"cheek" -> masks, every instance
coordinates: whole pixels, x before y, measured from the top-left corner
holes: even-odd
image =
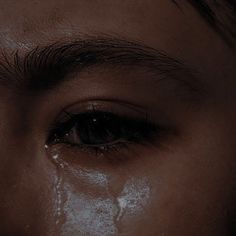
[[[144,175],[143,171],[138,170],[139,164],[126,165],[117,167],[113,166],[107,167],[103,167],[98,164],[99,168],[93,167],[85,167],[85,163],[75,166],[71,163],[67,162],[60,153],[53,154],[52,159],[57,169],[57,175],[55,179],[55,212],[54,217],[59,231],[64,235],[116,235],[123,232],[130,232],[137,228],[136,224],[140,224],[145,216],[150,210],[151,188],[151,183],[148,175]]]
[[[162,155],[164,161],[156,167],[157,172],[153,176],[151,182],[155,183],[155,177],[158,181],[152,191],[152,199],[150,199],[152,206],[150,210],[152,225],[150,228],[155,227],[156,231],[160,234],[165,232],[166,235],[205,235],[209,236],[224,235],[230,235],[229,231],[229,216],[232,206],[232,194],[234,186],[231,168],[228,161],[232,160],[232,153],[229,152],[230,149],[221,150],[215,146],[208,143],[208,145],[197,146],[205,148],[195,148],[191,145],[187,146],[181,150],[181,147],[175,149],[175,153]],[[154,164],[151,168],[155,168]]]
[[[62,211],[63,221],[61,228],[62,232],[68,235],[78,234],[85,235],[116,235],[120,232],[124,232],[124,226],[128,225],[131,231],[134,221],[140,222],[147,208],[150,191],[149,187],[144,179],[140,178],[141,179],[131,179],[125,184],[120,194],[116,195],[110,189],[110,185],[113,183],[107,183],[96,190],[96,187],[89,188],[89,183],[87,189],[79,189],[79,187],[71,186],[68,182],[64,184],[63,192],[65,201],[59,209]]]
[[[89,160],[90,158],[74,155],[74,158],[80,161],[72,161],[73,158],[65,158],[66,154],[62,152],[56,152],[50,157],[56,168],[54,187],[55,192],[54,205],[54,217],[58,230],[63,235],[115,235],[123,232],[129,235],[144,235],[148,232],[152,235],[213,235],[228,235],[226,215],[229,208],[229,196],[232,191],[232,179],[226,159],[222,159],[223,154],[230,158],[230,153],[226,153],[210,143],[206,146],[201,143],[191,145],[181,145],[173,151],[157,151],[149,149],[138,156],[132,158],[133,161],[110,165],[103,164],[102,157],[92,161],[92,165]]]

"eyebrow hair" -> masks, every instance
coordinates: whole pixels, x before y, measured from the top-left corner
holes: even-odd
[[[198,12],[215,31],[222,37],[231,48],[235,48],[236,34],[236,1],[234,0],[187,0]],[[180,7],[179,3],[178,5],[179,0],[174,0],[175,5],[177,1],[178,7]]]
[[[0,82],[5,82],[5,85],[14,84],[22,87],[22,84],[29,89],[36,91],[46,90],[56,86],[68,79],[68,75],[75,73],[79,73],[91,67],[98,66],[137,66],[154,72],[161,75],[180,74],[190,78],[193,77],[193,68],[189,67],[182,61],[176,58],[170,56],[165,53],[151,47],[146,46],[140,43],[128,41],[121,39],[110,37],[92,37],[84,39],[59,41],[45,46],[36,47],[24,55],[20,55],[19,51],[14,52],[13,59],[11,59],[4,53],[0,62]],[[184,83],[193,89],[193,84],[182,79]]]

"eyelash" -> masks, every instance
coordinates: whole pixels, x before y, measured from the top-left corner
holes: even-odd
[[[54,127],[50,132],[49,138],[47,143],[50,145],[63,144],[71,148],[75,148],[80,150],[97,156],[103,155],[107,155],[119,152],[121,150],[127,150],[131,147],[129,146],[135,144],[145,145],[152,144],[159,137],[161,132],[161,128],[158,125],[151,123],[148,119],[146,115],[144,119],[136,118],[132,118],[118,115],[108,111],[95,110],[94,110],[78,114],[74,114],[69,112],[64,112],[67,117],[66,121],[56,123]],[[102,137],[103,134],[113,136],[114,132],[120,135],[120,139],[116,140],[116,139],[111,142],[105,143],[90,144],[82,143],[70,142],[68,138],[75,128],[80,131],[87,128],[94,131],[97,128],[100,133],[101,134],[94,132],[91,137],[96,139],[96,137]],[[96,119],[98,123],[101,122],[104,127],[97,127],[93,123],[94,127],[88,122],[92,120]],[[82,134],[78,132],[78,136],[81,139]],[[109,128],[114,129],[110,132]]]

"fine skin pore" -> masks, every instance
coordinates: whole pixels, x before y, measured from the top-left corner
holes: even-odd
[[[236,158],[236,55],[234,50],[212,29],[189,3],[181,1],[181,9],[171,1],[163,0],[92,1],[84,0],[36,0],[6,1],[0,0],[0,78],[0,161],[0,235],[69,236],[77,235],[176,236],[234,236],[236,211],[235,206]],[[59,140],[49,139],[53,127],[70,119],[72,115],[90,111],[94,115],[98,109],[131,118],[130,127],[135,125],[135,120],[142,119],[161,127],[159,134],[150,140],[145,135],[143,144],[135,141],[109,148],[102,146],[96,149],[67,145]],[[80,140],[73,131],[66,139],[74,142]],[[51,48],[60,53],[48,53],[42,62],[42,55]],[[78,126],[84,121],[80,116]],[[152,132],[158,132],[151,125]],[[45,63],[47,57],[50,64]]]

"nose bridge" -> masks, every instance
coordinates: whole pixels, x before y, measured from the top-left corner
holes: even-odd
[[[27,160],[27,154],[23,152],[24,148],[16,143],[8,140],[10,138],[3,134],[0,135],[4,137],[5,144],[1,145],[0,154],[1,165],[0,170],[0,197],[1,219],[4,219],[1,225],[1,232],[11,233],[15,233],[10,230],[8,222],[11,222],[15,229],[19,228],[20,226],[17,219],[13,222],[12,218],[16,217],[20,219],[20,214],[24,214],[25,210],[30,202],[26,203],[22,196],[30,196],[32,194],[27,194],[28,191],[26,187],[27,183],[25,179],[30,178]]]
[[[12,169],[16,168],[15,171],[16,174],[18,170],[22,170],[33,165],[36,160],[34,156],[40,151],[39,144],[40,140],[35,137],[37,133],[35,128],[33,124],[34,123],[31,112],[31,105],[33,101],[23,96],[15,95],[13,91],[7,90],[4,95],[0,97],[2,104],[0,107],[0,161],[9,168]],[[4,98],[7,97],[7,99]]]
[[[31,114],[31,101],[27,102],[26,98],[14,95],[12,91],[7,91],[2,95],[0,95],[1,104],[0,105],[0,178],[0,182],[4,185],[7,181],[9,186],[11,186],[25,178],[33,178],[38,174],[39,170],[46,162],[45,154],[43,144],[40,137],[37,137],[38,131],[34,124],[33,114]]]
[[[21,135],[12,133],[7,130],[8,131],[2,132],[1,131],[0,143],[1,141],[0,152],[0,162],[1,160],[0,174],[3,174],[5,171],[5,175],[9,175],[12,174],[12,177],[16,177],[18,175],[24,170],[26,170],[32,166],[35,158],[33,157],[35,156],[37,151],[36,150],[35,146],[32,141],[28,138],[23,136],[23,138]],[[11,179],[10,176],[9,179]]]
[[[46,157],[43,148],[39,144],[30,129],[26,129],[26,126],[23,127],[15,122],[14,124],[10,121],[15,119],[9,119],[2,123],[0,130],[0,213],[1,222],[0,227],[0,232],[6,232],[5,235],[47,235],[48,230],[47,226],[50,221],[50,212],[54,212],[49,208],[53,209],[53,205],[51,202],[53,198],[53,180],[50,175],[53,171],[52,167]],[[46,223],[45,216],[48,218]]]
[[[31,156],[34,151],[34,147],[33,140],[30,133],[30,129],[23,124],[24,117],[16,111],[11,108],[11,109],[6,108],[5,110],[1,111],[0,117],[1,121],[0,128],[0,159],[2,163],[9,164],[8,161],[13,165],[17,161],[18,165],[26,163],[27,156]]]

